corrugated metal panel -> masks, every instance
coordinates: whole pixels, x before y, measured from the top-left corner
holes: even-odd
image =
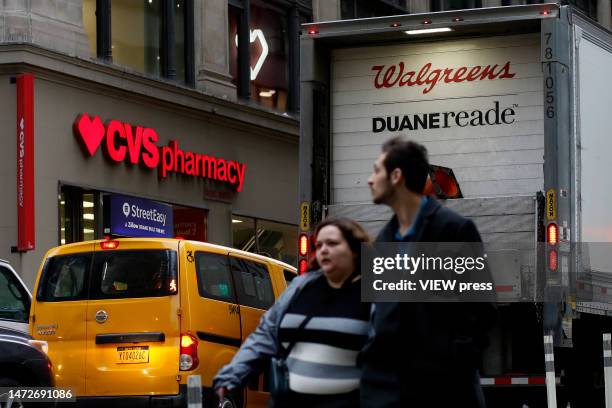
[[[485,244],[485,249],[489,257],[489,263],[496,285],[504,285],[513,289],[499,294],[500,300],[515,301],[525,297],[532,300],[535,288],[535,249],[536,205],[534,196],[512,196],[508,197],[495,197],[449,200],[440,202],[456,212],[473,220],[477,227]],[[388,206],[365,203],[366,204],[332,205],[328,207],[327,216],[348,217],[361,223],[370,235],[374,239],[392,216],[392,211]]]
[[[532,193],[543,189],[543,85],[540,60],[540,40],[537,34],[464,39],[439,42],[416,43],[334,50],[332,60],[332,197],[334,204],[362,203],[370,199],[367,181],[382,143],[393,135],[402,134],[425,145],[429,149],[430,163],[453,168],[465,197],[502,196]],[[466,72],[490,65],[497,70],[509,62],[513,78],[453,81],[435,80],[437,75],[466,66]],[[513,109],[512,123],[484,124],[477,118],[464,127],[454,123],[446,117],[447,112],[486,112],[498,105],[500,110]],[[373,66],[395,66],[399,73],[400,62],[404,64],[403,73],[413,71],[411,86],[375,87],[377,71]],[[415,123],[414,115],[437,114],[441,124],[432,128],[409,130]],[[374,118],[380,118],[386,123],[388,116],[391,124],[411,122],[403,130],[374,132]],[[429,70],[417,82],[418,74],[426,64],[431,64]],[[436,84],[426,93],[433,80]]]
[[[511,197],[493,197],[451,200],[441,201],[442,204],[462,215],[472,219],[475,223],[486,242],[507,242],[528,240],[533,249],[535,222],[535,200],[533,196],[513,196]],[[369,203],[362,204],[340,205],[332,205],[328,207],[328,216],[348,217],[365,225],[368,230],[377,233],[392,216],[392,212],[388,206]]]

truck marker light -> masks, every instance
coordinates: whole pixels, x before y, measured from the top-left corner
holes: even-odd
[[[393,28],[400,27],[402,24],[398,22],[394,23],[393,23],[389,26]]]
[[[558,260],[557,251],[555,250],[551,250],[549,253],[549,269],[554,272],[557,271],[558,264]]]
[[[308,235],[306,234],[301,234],[299,238],[299,255],[303,257],[308,255],[309,251],[309,242]]]
[[[550,14],[550,11],[548,10],[543,10],[545,11],[541,11],[540,14],[546,16]]]
[[[428,19],[424,20],[423,19],[422,24],[427,25],[432,24],[432,21],[430,20],[426,20]]]
[[[306,259],[301,259],[299,263],[299,273],[302,274],[306,272],[307,270],[308,263]]]
[[[558,242],[558,228],[556,224],[552,223],[550,223],[547,228],[547,239],[548,243],[552,245],[556,245]]]
[[[459,22],[464,20],[465,19],[458,17],[456,17],[451,20],[454,22]]]
[[[432,33],[437,33],[454,31],[450,28],[446,27],[441,28],[421,29],[404,31],[406,34],[411,35],[427,34]],[[425,23],[425,22],[422,24],[432,24],[430,23]]]
[[[309,35],[314,35],[318,34],[318,30],[316,29],[309,29],[308,32]]]

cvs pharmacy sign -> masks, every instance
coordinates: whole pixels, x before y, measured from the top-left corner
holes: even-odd
[[[224,159],[224,158],[182,150],[177,140],[170,140],[167,146],[158,146],[159,136],[153,128],[134,125],[116,120],[111,120],[105,125],[99,116],[90,117],[87,112],[77,117],[74,123],[74,134],[82,144],[88,156],[93,156],[101,145],[104,152],[112,162],[127,162],[131,164],[141,164],[145,167],[151,169],[158,168],[158,175],[160,179],[167,177],[170,172],[196,177],[200,177],[230,184],[238,193],[242,190],[244,180],[246,164]]]

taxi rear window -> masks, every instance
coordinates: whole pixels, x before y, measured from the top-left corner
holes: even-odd
[[[165,296],[176,293],[178,284],[177,271],[176,252],[169,250],[120,250],[116,251],[107,251],[96,253],[93,262],[90,293],[89,299],[126,298],[131,298]]]
[[[177,293],[178,278],[176,256],[176,252],[169,250],[119,250],[96,253],[83,253],[52,257],[47,260],[43,269],[43,273],[37,294],[37,301],[65,301],[89,299],[135,298],[164,296]]]
[[[87,295],[86,283],[89,275],[89,270],[91,266],[92,253],[81,253],[48,258],[45,263],[41,280],[37,294],[37,300],[50,302],[55,301],[69,301],[86,299]]]

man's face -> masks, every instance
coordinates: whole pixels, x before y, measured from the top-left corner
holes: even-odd
[[[374,204],[388,204],[395,193],[395,190],[391,182],[388,174],[384,165],[386,154],[382,153],[375,162],[373,168],[373,172],[368,180],[368,184],[371,190],[372,197]]]

